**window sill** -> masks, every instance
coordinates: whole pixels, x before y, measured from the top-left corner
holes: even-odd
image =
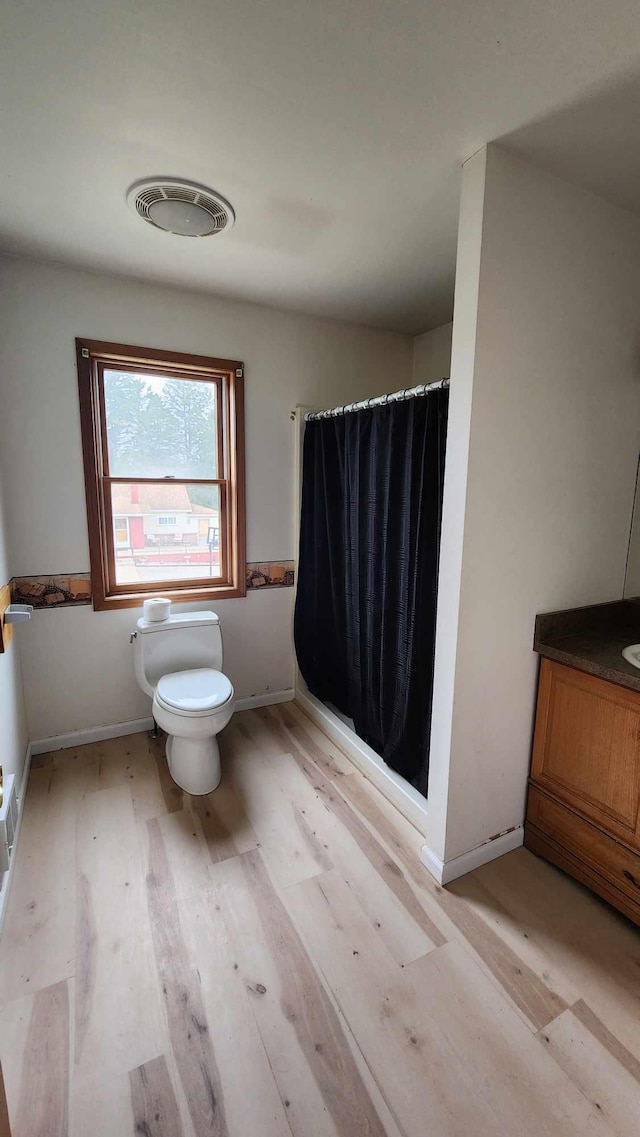
[[[125,608],[142,607],[143,601],[151,597],[161,595],[165,596],[175,603],[189,603],[207,600],[222,600],[246,597],[246,586],[244,580],[241,586],[233,586],[228,584],[213,586],[205,588],[201,587],[193,589],[171,589],[163,590],[160,582],[155,590],[146,592],[126,593],[121,593],[104,596],[93,595],[93,608],[97,611],[106,611]]]

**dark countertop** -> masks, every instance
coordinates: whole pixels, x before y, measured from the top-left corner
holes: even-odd
[[[640,669],[627,662],[621,654],[623,648],[640,642],[640,599],[632,599],[558,612],[541,614],[536,617],[534,649],[540,655],[633,690],[640,691]]]

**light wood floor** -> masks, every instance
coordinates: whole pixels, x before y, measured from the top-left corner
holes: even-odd
[[[49,755],[34,761],[0,960],[0,1052],[14,1137],[228,1137],[506,1137],[634,1134],[640,1132],[640,933],[574,882],[521,849],[441,890],[418,862],[420,838],[296,707],[287,706],[237,714],[222,738],[224,782],[208,799],[189,798],[170,782],[161,746],[141,735]]]

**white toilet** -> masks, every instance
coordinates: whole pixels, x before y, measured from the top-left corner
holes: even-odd
[[[231,682],[222,672],[223,648],[218,616],[210,611],[171,616],[161,621],[137,620],[137,631],[133,634],[135,675],[139,686],[153,698],[153,717],[168,736],[166,751],[171,778],[185,791],[194,795],[208,794],[218,786],[221,775],[220,758],[217,736],[230,720],[234,710],[234,692]]]

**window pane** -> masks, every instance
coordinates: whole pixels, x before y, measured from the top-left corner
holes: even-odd
[[[104,386],[110,475],[118,477],[156,477],[173,476],[181,479],[218,477],[216,457],[217,451],[217,422],[216,385],[212,382],[156,376],[104,369]]]
[[[219,487],[172,482],[165,484],[116,483],[111,485],[116,575],[116,584],[160,583],[171,580],[187,581],[204,578],[221,578]]]

